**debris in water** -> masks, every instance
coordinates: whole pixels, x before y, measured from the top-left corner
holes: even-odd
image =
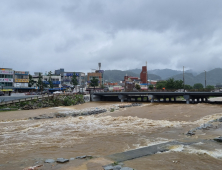
[[[44,166],[42,165],[38,165],[30,167],[23,169],[24,170],[37,170],[38,168]]]

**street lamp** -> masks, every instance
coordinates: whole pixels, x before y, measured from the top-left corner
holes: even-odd
[[[205,73],[205,89],[206,87],[206,71],[204,69]]]
[[[184,72],[184,65],[183,68],[183,87],[185,93],[185,85]]]
[[[62,77],[60,73],[60,90],[61,92],[62,83],[61,80],[62,82]]]

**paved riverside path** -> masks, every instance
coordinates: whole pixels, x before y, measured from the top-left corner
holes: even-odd
[[[168,142],[160,144],[150,146],[137,149],[124,152],[120,153],[113,154],[105,157],[112,160],[116,162],[123,162],[128,160],[135,159],[140,157],[152,155],[157,153],[158,152],[163,152],[168,151],[170,146],[177,145],[189,145],[194,143],[196,142],[182,143],[184,142],[173,141],[169,142]]]

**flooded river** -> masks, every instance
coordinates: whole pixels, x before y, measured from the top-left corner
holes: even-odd
[[[213,128],[197,130],[195,135],[191,136],[185,135],[188,131],[212,120],[222,117],[222,105],[200,104],[173,104],[143,103],[143,105],[135,107],[121,108],[112,112],[109,111],[96,115],[35,120],[31,120],[28,118],[44,114],[53,116],[57,112],[67,113],[73,110],[78,110],[97,107],[108,108],[120,104],[119,102],[91,102],[80,105],[64,107],[47,108],[35,110],[24,110],[9,112],[0,112],[0,169],[5,170],[22,170],[27,167],[37,165],[45,165],[37,169],[46,170],[88,170],[102,170],[102,166],[114,162],[106,158],[107,155],[145,147],[170,141],[191,142],[196,143],[192,145],[177,145],[169,147],[169,151],[135,159],[124,162],[125,166],[131,167],[138,170],[155,169],[220,169],[222,166],[222,144],[214,141],[212,139],[222,135],[222,122],[214,122]],[[65,164],[47,164],[43,162],[47,159],[68,158],[73,158],[83,155],[92,155],[93,159],[76,159]]]

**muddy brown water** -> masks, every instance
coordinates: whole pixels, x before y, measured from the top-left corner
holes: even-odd
[[[84,170],[88,169],[93,170],[101,170],[102,166],[113,162],[104,158],[107,155],[117,153],[175,140],[185,142],[202,140],[204,141],[191,146],[173,146],[168,153],[161,153],[124,162],[125,165],[139,170],[152,169],[192,169],[218,169],[222,164],[222,144],[212,141],[212,138],[222,135],[221,133],[222,129],[220,124],[215,124],[214,128],[207,130],[198,130],[195,136],[189,137],[185,135],[187,131],[204,123],[222,116],[222,105],[198,104],[193,105],[179,104],[157,104],[143,103],[143,106],[120,109],[113,112],[108,112],[97,115],[74,117],[58,118],[39,120],[29,120],[28,118],[43,114],[52,115],[60,111],[66,112],[76,109],[78,110],[93,107],[108,107],[111,105],[121,104],[118,102],[91,102],[80,105],[65,107],[46,108],[36,110],[4,112],[0,112],[0,169],[5,170],[23,169],[30,166],[39,165],[44,164],[38,169],[45,170],[51,169],[54,170]],[[94,159],[82,160],[75,160],[65,164],[56,164],[58,163],[48,164],[44,163],[45,159],[68,158],[73,158],[82,155],[92,155]]]

